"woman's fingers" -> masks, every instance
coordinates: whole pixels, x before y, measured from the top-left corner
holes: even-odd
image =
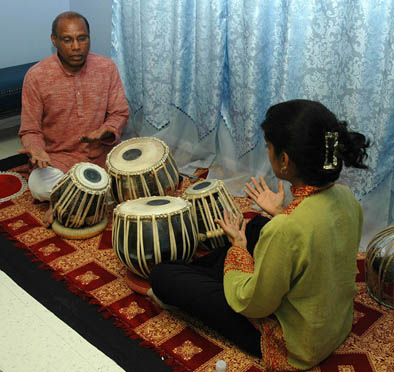
[[[284,188],[283,181],[281,181],[279,182],[278,193],[282,194],[283,192],[284,194]]]
[[[257,181],[255,177],[251,177],[251,180],[254,185],[256,190],[260,193],[262,193],[264,190],[264,186],[260,185]]]
[[[229,217],[226,210],[224,210],[223,213],[223,219],[225,224],[229,224]]]
[[[262,176],[259,177],[260,183],[262,186],[264,190],[270,190],[265,180]]]
[[[217,219],[213,220],[224,230],[225,225],[223,221],[224,220]]]
[[[231,211],[223,210],[223,220],[216,219],[215,222],[219,224],[221,225],[219,226],[228,225],[235,225],[239,227],[242,216],[239,214],[236,216],[234,216],[234,215]]]
[[[246,220],[244,219],[242,223],[241,230],[239,230],[243,233],[245,233],[246,229]]]
[[[247,190],[244,191],[248,191],[250,196],[252,196],[257,197],[259,194],[258,190],[256,190],[256,188],[252,186],[248,183],[246,184]]]

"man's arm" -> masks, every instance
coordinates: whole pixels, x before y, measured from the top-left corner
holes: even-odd
[[[22,104],[21,125],[19,133],[23,147],[25,147],[18,152],[24,153],[29,155],[32,164],[41,168],[45,168],[52,163],[49,156],[45,150],[45,143],[42,131],[42,125],[43,105],[37,83],[31,75],[32,75],[29,70],[24,79],[22,94]]]

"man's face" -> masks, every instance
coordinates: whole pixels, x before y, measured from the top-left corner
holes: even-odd
[[[90,48],[90,37],[84,20],[80,18],[72,18],[70,19],[64,18],[59,20],[56,31],[56,35],[51,34],[51,39],[58,52],[59,57],[65,69],[70,72],[76,72],[81,69],[85,62]]]

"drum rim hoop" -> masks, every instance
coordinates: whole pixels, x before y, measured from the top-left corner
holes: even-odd
[[[126,175],[133,176],[143,174],[158,168],[158,167],[163,165],[169,157],[173,158],[168,145],[162,140],[155,137],[137,137],[124,141],[115,146],[108,154],[106,159],[106,163],[107,171],[112,175],[114,170],[118,172],[113,175],[119,174],[122,175]],[[136,142],[141,139],[148,139],[152,140],[153,139],[162,144],[165,150],[163,155],[161,159],[153,166],[148,168],[141,169],[140,171],[131,171],[118,170],[111,162],[111,156],[114,151],[119,147],[126,142],[130,142],[131,143]]]
[[[169,217],[180,214],[187,211],[191,213],[192,213],[191,206],[186,206],[176,211],[170,212],[166,214],[156,214],[136,215],[130,215],[117,211],[116,212],[116,207],[113,211],[114,218],[118,217],[117,216],[132,220],[143,219],[148,219],[152,220],[152,216],[156,216],[154,217],[159,218]]]
[[[104,168],[102,168],[102,169],[107,176],[107,185],[100,189],[89,189],[82,185],[78,179],[76,179],[75,172],[72,171],[77,168],[80,164],[87,164],[91,165],[92,163],[85,162],[81,162],[76,164],[64,175],[64,177],[59,181],[59,185],[61,181],[65,180],[70,176],[76,187],[81,190],[88,193],[93,194],[99,195],[107,193],[111,188],[111,180]]]
[[[187,190],[192,187],[196,185],[195,184],[191,185],[184,191],[183,196],[183,197],[193,199],[202,197],[213,194],[213,192],[218,191],[219,187],[223,187],[224,189],[224,183],[222,180],[216,179],[215,179],[217,182],[217,188],[208,190],[200,193],[198,194],[193,194],[187,193]],[[203,182],[205,181],[201,181],[199,182]]]
[[[105,194],[109,192],[111,188],[111,184],[109,181],[108,183],[104,188],[97,190],[89,189],[82,185],[75,182],[78,181],[74,176],[75,175],[71,175],[70,178],[74,181],[73,185],[78,189],[89,194],[100,195]]]
[[[126,217],[131,219],[146,218],[151,218],[152,216],[159,217],[171,216],[174,215],[179,214],[182,212],[189,211],[191,214],[192,212],[193,207],[191,202],[182,198],[175,197],[169,196],[164,196],[164,198],[168,198],[181,199],[185,204],[183,207],[175,211],[170,212],[166,213],[156,214],[150,214],[132,215],[124,213],[119,210],[122,204],[127,202],[127,201],[118,204],[113,210],[113,216],[119,216]],[[154,200],[158,198],[163,198],[163,196],[154,196],[145,198],[146,199]],[[139,199],[132,199],[134,200],[130,200],[130,201],[137,200]],[[138,198],[141,199],[143,198]]]

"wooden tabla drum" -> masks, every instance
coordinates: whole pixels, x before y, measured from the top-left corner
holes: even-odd
[[[106,165],[107,170],[112,180],[112,193],[114,198],[118,203],[143,197],[155,196],[174,195],[179,183],[179,173],[174,159],[166,143],[159,139],[152,137],[141,137],[127,140],[114,147],[107,156]]]
[[[107,223],[106,211],[111,188],[109,176],[104,169],[97,165],[90,163],[81,162],[74,165],[54,187],[52,190],[50,200],[53,210],[55,222],[52,226],[53,230],[58,234],[64,237],[72,239],[84,239],[96,235],[104,229]]]
[[[365,271],[367,288],[371,297],[379,303],[388,307],[394,310],[394,225],[390,225],[376,234],[368,246],[365,262]]]
[[[191,202],[193,213],[198,229],[200,244],[207,249],[213,249],[224,246],[228,241],[227,237],[224,232],[214,221],[216,219],[223,219],[223,210],[231,211],[235,216],[241,213],[240,209],[229,194],[224,184],[221,180],[213,179],[208,179],[196,183],[188,187],[183,194],[183,198]]]
[[[153,267],[159,263],[165,261],[183,260],[188,263],[194,255],[198,244],[197,230],[192,215],[192,207],[189,202],[181,198],[170,196],[152,196],[126,201],[119,204],[114,208],[112,231],[112,245],[117,255],[130,271],[144,278],[148,277]]]

